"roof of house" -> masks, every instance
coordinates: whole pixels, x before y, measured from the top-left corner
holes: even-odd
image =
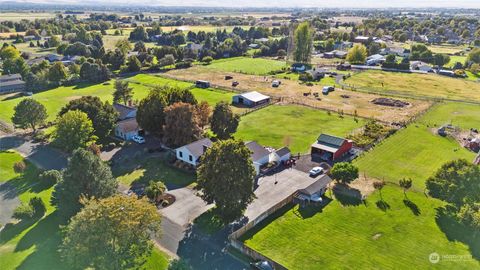
[[[132,112],[136,111],[137,109],[133,107],[132,107],[117,103],[114,103],[113,106],[115,109],[119,114],[118,119],[122,119],[120,120],[126,119],[127,116]]]
[[[262,101],[266,99],[268,99],[271,97],[262,94],[258,92],[254,91],[250,92],[249,92],[238,95],[236,96],[240,96],[244,98],[245,99],[252,100],[250,101],[257,102]]]
[[[22,79],[21,75],[19,74],[10,74],[8,75],[1,75],[0,77],[0,81],[5,82],[3,81],[18,80]]]
[[[252,153],[251,157],[254,162],[270,154],[270,152],[262,146],[256,142],[254,141],[250,141],[245,144],[252,152]]]
[[[326,187],[332,180],[328,175],[324,174],[318,179],[307,187],[303,189],[300,189],[299,192],[310,196],[318,192],[322,189]]]
[[[138,129],[138,124],[135,118],[131,118],[121,121],[120,120],[117,124],[117,128],[123,132],[124,133],[126,133],[134,131]]]
[[[208,149],[213,144],[212,141],[208,138],[204,138],[184,146],[192,155],[198,158],[204,154],[204,147],[205,145]]]
[[[287,147],[282,147],[284,148],[277,149],[275,152],[277,155],[281,157],[285,155],[290,153],[291,152],[289,148]]]

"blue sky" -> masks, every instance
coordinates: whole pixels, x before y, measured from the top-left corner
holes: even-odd
[[[250,0],[179,0],[175,1],[169,0],[137,0],[133,3],[141,5],[170,6],[210,6],[233,7],[323,7],[336,7],[365,8],[412,7],[441,7],[454,8],[458,7],[469,8],[480,8],[480,0],[339,0]],[[86,0],[82,1],[76,0],[19,0],[16,2],[51,3],[71,3],[84,4],[89,3],[132,4],[132,0],[111,0],[107,1],[95,0]],[[11,0],[0,0],[0,2],[5,1],[13,1]]]

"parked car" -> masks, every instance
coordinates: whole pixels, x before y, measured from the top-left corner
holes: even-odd
[[[315,176],[319,175],[319,174],[323,173],[324,169],[321,167],[316,167],[312,168],[309,172],[309,175],[314,177]]]
[[[324,88],[323,86],[322,93],[324,95],[328,95],[328,94],[330,91],[328,87],[329,86],[325,86]]]
[[[279,87],[281,83],[281,81],[277,80],[273,80],[272,83],[272,87]]]
[[[250,266],[255,269],[262,270],[274,270],[274,268],[271,264],[270,262],[266,261],[257,261],[259,262],[251,263],[250,262]]]
[[[143,144],[145,143],[145,139],[142,136],[136,135],[132,137],[132,140],[137,143],[139,144]]]

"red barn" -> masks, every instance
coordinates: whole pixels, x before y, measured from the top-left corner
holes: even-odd
[[[347,154],[349,150],[351,150],[353,146],[353,142],[350,140],[325,134],[321,134],[318,138],[316,142],[311,145],[311,155],[319,155],[322,159],[327,160],[336,160]]]

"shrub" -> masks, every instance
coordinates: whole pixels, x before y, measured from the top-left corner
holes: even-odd
[[[49,170],[43,172],[39,175],[40,181],[41,181],[49,185],[50,186],[55,184],[61,180],[62,176],[60,172],[56,170]]]
[[[33,210],[33,216],[40,217],[41,217],[45,214],[46,210],[46,208],[45,204],[41,198],[39,197],[34,197],[29,200],[29,205]]]
[[[14,211],[13,215],[13,218],[18,219],[28,219],[33,217],[34,216],[34,212],[33,207],[29,204],[22,203],[22,204],[17,207]]]
[[[100,145],[98,145],[94,143],[93,143],[89,145],[87,149],[97,156],[100,156],[101,150],[99,146]]]
[[[19,161],[14,164],[13,168],[16,173],[23,173],[25,171],[26,167],[26,165],[24,161]]]
[[[313,76],[309,73],[301,73],[299,76],[299,80],[306,82],[307,81],[313,81]]]

